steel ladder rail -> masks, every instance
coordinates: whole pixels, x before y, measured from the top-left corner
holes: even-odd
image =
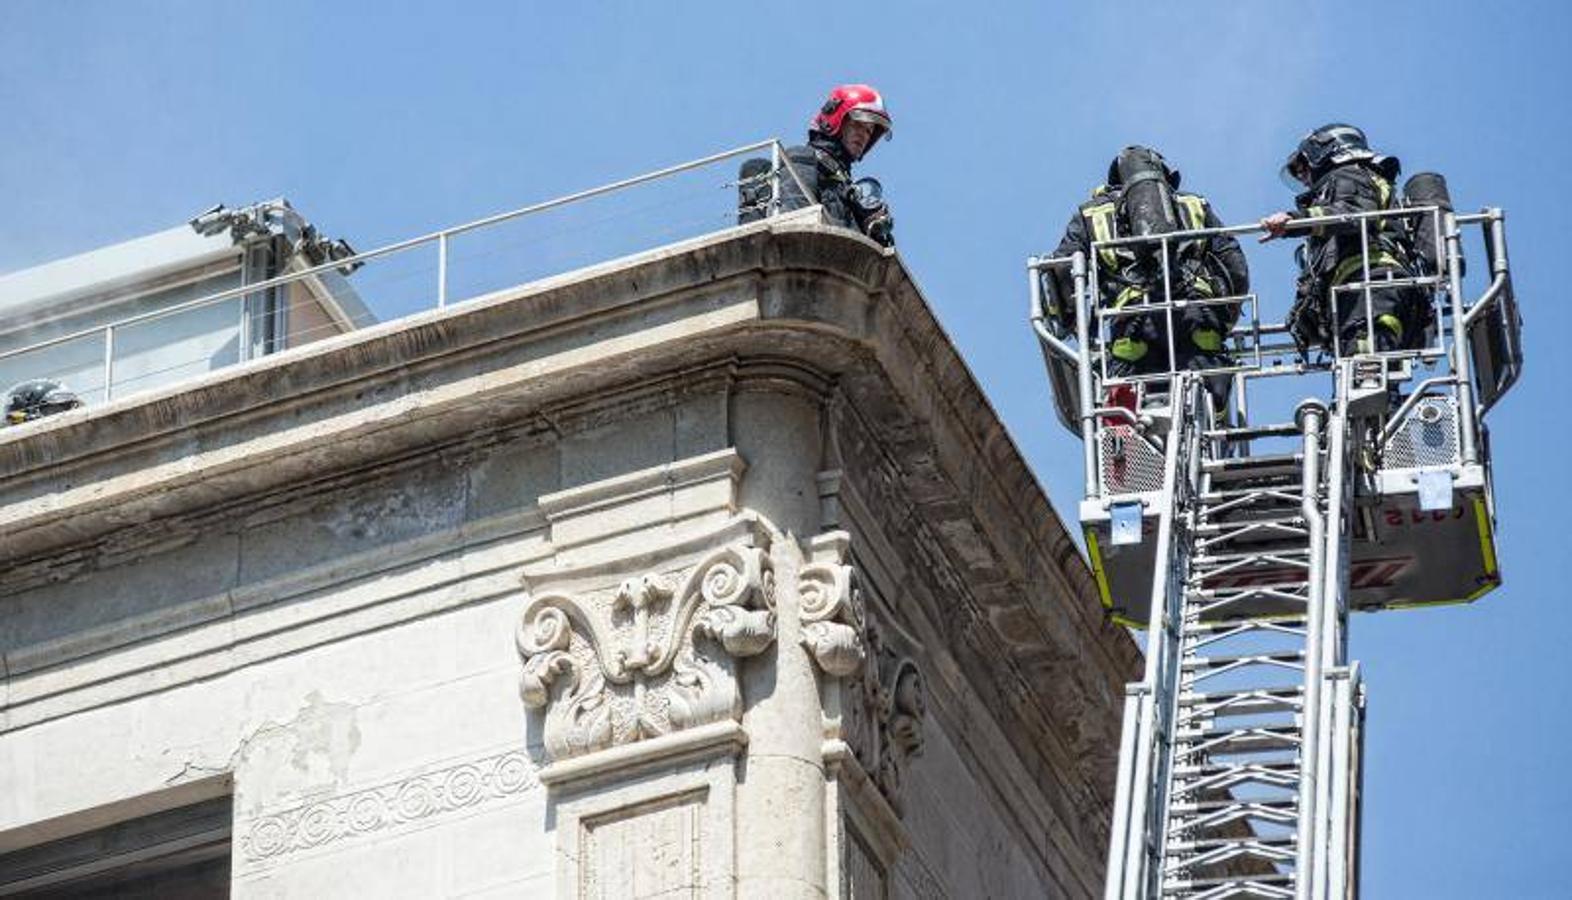
[[[1305,704],[1310,638],[1308,623],[1319,531],[1304,520],[1306,491],[1317,506],[1324,493],[1317,449],[1307,454],[1232,456],[1232,444],[1260,436],[1219,434],[1214,429],[1199,442],[1212,454],[1189,472],[1192,482],[1176,493],[1174,516],[1186,518],[1172,556],[1183,568],[1177,639],[1177,665],[1169,669],[1167,737],[1157,749],[1164,757],[1154,768],[1152,827],[1160,833],[1144,836],[1155,865],[1143,881],[1156,896],[1217,900],[1240,897],[1291,898],[1298,892],[1301,760],[1306,734]],[[1202,416],[1182,416],[1174,438],[1192,441]],[[1280,433],[1300,433],[1297,425],[1273,426]]]

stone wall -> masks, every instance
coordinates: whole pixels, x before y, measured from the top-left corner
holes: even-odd
[[[1117,741],[1118,696],[1138,661],[1130,639],[1103,621],[1082,559],[898,259],[854,235],[801,222],[752,226],[318,344],[173,389],[0,432],[0,853],[201,797],[234,794],[232,890],[244,896],[966,897],[1098,895]]]

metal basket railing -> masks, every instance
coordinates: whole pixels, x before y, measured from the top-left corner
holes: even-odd
[[[1175,368],[1178,317],[1190,306],[1238,304],[1241,313],[1226,339],[1226,364],[1190,368],[1203,375],[1232,378],[1230,427],[1247,428],[1251,418],[1251,384],[1260,380],[1335,370],[1344,349],[1335,337],[1323,351],[1296,344],[1286,323],[1264,319],[1258,293],[1198,299],[1175,287],[1171,250],[1183,241],[1264,233],[1262,225],[1253,223],[1092,242],[1089,252],[1063,257],[1033,257],[1028,261],[1031,324],[1041,343],[1059,419],[1082,437],[1087,498],[1140,489],[1150,478],[1121,477],[1111,451],[1125,452],[1152,418],[1145,410],[1132,410],[1123,418],[1108,406],[1109,389],[1129,385],[1164,403]],[[1408,438],[1412,415],[1436,416],[1436,405],[1426,397],[1448,397],[1456,427],[1456,458],[1463,463],[1478,462],[1480,416],[1517,381],[1521,367],[1517,314],[1505,248],[1504,215],[1498,208],[1460,216],[1435,205],[1298,219],[1288,237],[1332,226],[1358,226],[1361,264],[1352,278],[1329,289],[1332,305],[1344,294],[1356,292],[1364,306],[1364,322],[1374,322],[1374,291],[1404,286],[1427,291],[1431,314],[1426,340],[1418,348],[1359,354],[1384,358],[1388,363],[1440,367],[1442,373],[1419,382],[1388,418],[1380,444]],[[1436,270],[1396,276],[1373,261],[1371,230],[1380,221],[1419,218],[1442,253]],[[1100,275],[1104,250],[1132,246],[1154,247],[1162,270],[1143,303],[1117,307],[1101,302]],[[1143,374],[1111,374],[1108,359],[1115,322],[1136,315],[1160,317],[1168,367]],[[1462,242],[1465,226],[1476,226],[1482,238],[1490,281],[1473,300],[1465,296]],[[1074,330],[1050,316],[1045,282],[1055,271],[1070,274],[1072,297],[1064,298],[1074,311]]]

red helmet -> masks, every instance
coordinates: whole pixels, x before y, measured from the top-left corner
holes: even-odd
[[[848,84],[834,88],[826,101],[810,124],[811,129],[831,137],[838,136],[845,120],[849,117],[855,121],[861,121],[874,126],[876,130],[870,142],[869,147],[881,138],[892,134],[892,122],[879,92],[871,86],[860,84]]]

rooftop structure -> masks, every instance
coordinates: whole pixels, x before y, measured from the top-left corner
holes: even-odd
[[[316,267],[330,255],[348,255],[348,245],[324,241],[286,200],[276,198],[234,212],[220,206],[180,226],[57,261],[0,276],[0,389],[37,377],[61,381],[92,405],[129,392],[152,390],[221,368],[371,324],[375,319],[340,272],[330,268],[293,281],[248,292],[243,288]]]
[[[802,209],[740,226],[730,178],[715,208],[690,217],[698,232],[511,285],[473,280],[458,265],[459,228],[401,246],[435,250],[422,311],[0,431],[0,895],[28,891],[315,897],[1090,897],[1100,892],[1114,786],[1120,688],[1140,667],[1135,642],[1102,614],[1093,575],[897,254]],[[388,250],[323,262],[330,269],[366,261],[350,279],[373,311],[387,308],[377,271]],[[510,242],[504,271],[517,278],[533,245]]]

